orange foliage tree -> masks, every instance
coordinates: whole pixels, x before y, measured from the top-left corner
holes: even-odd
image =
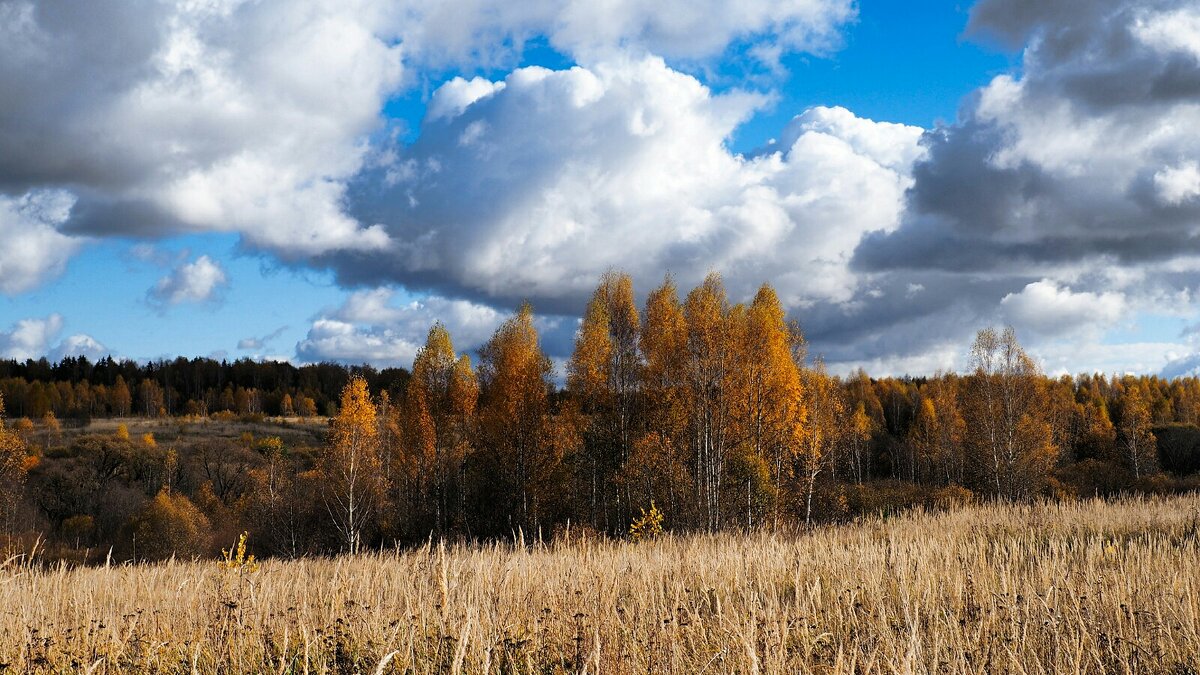
[[[979,332],[972,347],[973,374],[964,381],[964,416],[967,422],[966,446],[973,468],[975,488],[999,497],[1015,499],[1034,495],[1047,478],[1057,458],[1057,450],[1046,416],[1048,408],[1042,378],[1038,367],[1020,346],[1012,329],[1008,328],[1001,335],[989,328]]]
[[[612,495],[606,486],[616,485],[615,478],[628,462],[637,427],[636,419],[640,372],[642,365],[638,344],[640,321],[633,294],[632,280],[628,275],[610,272],[605,274],[587,306],[568,367],[567,390],[576,402],[584,423],[583,450],[580,463],[584,465],[587,508],[593,526],[611,530],[615,524],[625,522],[631,514],[630,493],[627,488]]]
[[[482,454],[479,468],[490,477],[484,485],[482,480],[475,481],[488,511],[482,516],[495,531],[505,527],[534,532],[558,502],[556,489],[561,482],[562,448],[556,441],[557,433],[551,418],[550,395],[553,390],[553,364],[541,348],[530,305],[525,302],[514,316],[503,323],[480,351],[478,374],[480,390],[479,435]]]
[[[27,473],[27,450],[25,440],[14,431],[8,428],[5,422],[4,396],[0,395],[0,523],[4,534],[11,534],[16,506],[20,499],[25,484]]]
[[[356,376],[348,382],[342,391],[338,415],[332,420],[330,443],[317,464],[323,480],[322,496],[332,522],[340,537],[343,549],[353,554],[360,551],[367,533],[374,526],[386,487],[381,468],[377,414],[364,379]]]

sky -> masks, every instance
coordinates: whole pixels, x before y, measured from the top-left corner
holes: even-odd
[[[642,298],[669,273],[684,290],[719,271],[733,301],[748,300],[761,283],[771,283],[831,371],[904,376],[965,369],[972,335],[985,326],[1011,325],[1047,373],[1149,373],[1172,377],[1200,372],[1200,47],[1200,7],[1186,0],[994,0],[906,3],[842,0],[551,1],[160,0],[0,0],[0,359],[111,355],[139,360],[198,356],[408,366],[433,321],[445,322],[461,351],[472,352],[525,299],[534,305],[546,350],[559,362],[569,357],[580,311],[605,270],[626,270]]]

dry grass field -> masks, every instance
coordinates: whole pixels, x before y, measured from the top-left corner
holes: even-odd
[[[84,569],[38,569],[14,558],[0,573],[0,672],[436,673],[1196,673],[1200,665],[1200,496],[1158,500],[977,507],[942,514],[912,514],[799,533],[668,537],[646,543],[587,541],[541,546],[426,547],[417,551],[325,559],[265,562],[258,568],[225,568],[212,561]]]

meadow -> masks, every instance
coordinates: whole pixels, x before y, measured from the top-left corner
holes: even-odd
[[[1182,497],[972,506],[948,512],[914,512],[798,531],[670,535],[639,543],[562,534],[553,543],[429,544],[413,550],[294,560],[202,560],[92,567],[40,566],[36,555],[12,558],[0,570],[0,672],[355,673],[1196,673],[1200,664],[1200,495]]]

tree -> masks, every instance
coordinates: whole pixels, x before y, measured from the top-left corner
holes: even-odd
[[[934,378],[923,390],[916,416],[908,434],[908,441],[914,450],[916,479],[923,484],[962,484],[965,465],[961,447],[966,427],[959,408],[956,383],[958,379],[952,375],[941,375]]]
[[[753,466],[760,463],[768,468],[766,492],[776,495],[791,476],[792,468],[801,448],[809,413],[803,393],[800,365],[805,349],[804,340],[797,326],[787,322],[785,312],[774,289],[764,283],[748,307],[732,311],[730,317],[734,367],[730,369],[731,426],[742,452],[739,459],[747,485],[745,501],[750,502]],[[773,497],[773,518],[777,524],[779,513],[779,500]],[[747,526],[752,525],[752,508],[747,506]]]
[[[1140,479],[1143,475],[1154,472],[1157,454],[1156,440],[1151,431],[1151,414],[1142,390],[1135,382],[1126,387],[1121,410],[1119,442],[1122,460],[1128,468],[1134,472],[1135,479]]]
[[[131,413],[132,399],[130,391],[123,377],[118,375],[114,384],[109,391],[109,405],[112,412],[115,416],[127,416]]]
[[[376,408],[371,400],[365,379],[356,376],[347,383],[342,392],[338,415],[332,420],[329,444],[317,464],[323,480],[322,496],[332,522],[340,537],[344,549],[354,555],[361,550],[366,534],[373,525],[386,487],[381,470]]]
[[[474,431],[474,418],[478,395],[478,384],[469,357],[455,354],[451,336],[440,322],[431,327],[425,345],[417,352],[406,394],[402,419],[403,432],[398,437],[411,459],[405,463],[415,470],[417,511],[424,515],[423,527],[442,533],[454,525],[461,525],[464,517],[463,473]]]
[[[712,273],[696,288],[689,293],[684,304],[684,315],[687,332],[685,369],[686,395],[685,409],[689,411],[688,428],[694,465],[695,486],[705,529],[717,530],[722,524],[721,502],[726,456],[729,448],[730,374],[735,365],[732,355],[733,345],[729,319],[730,309],[723,283],[719,275]]]
[[[631,512],[628,493],[621,499],[618,491],[616,503],[610,508],[608,501],[610,485],[629,459],[636,425],[636,401],[641,360],[638,348],[639,316],[634,302],[632,280],[627,274],[607,272],[587,305],[568,368],[567,388],[585,419],[583,461],[589,485],[589,503],[592,525],[612,530],[626,522]]]
[[[634,452],[620,479],[627,488],[641,486],[644,496],[637,503],[645,503],[656,497],[670,522],[685,524],[695,522],[698,516],[699,504],[693,476],[695,466],[690,457],[692,445],[688,433],[687,382],[687,324],[676,286],[669,276],[648,296],[638,342],[643,359],[639,385],[642,401],[644,430],[634,444]]]
[[[289,417],[296,415],[292,397],[286,392],[280,400],[280,416]]]
[[[875,430],[875,421],[867,414],[865,404],[860,401],[854,407],[854,411],[849,420],[847,440],[845,447],[845,454],[850,474],[856,484],[861,484],[868,472],[870,443]]]
[[[153,417],[158,416],[160,410],[164,405],[164,393],[161,387],[154,381],[150,379],[145,379],[137,386],[139,407],[141,414],[147,417]]]
[[[513,317],[504,322],[481,349],[478,376],[480,391],[479,424],[481,445],[486,453],[485,466],[495,479],[491,486],[484,486],[486,496],[481,507],[490,511],[485,519],[497,527],[506,515],[509,527],[533,531],[541,524],[544,513],[552,509],[553,494],[562,459],[561,448],[554,443],[554,430],[551,424],[549,394],[553,389],[551,360],[541,349],[531,306],[525,302]]]
[[[27,476],[27,448],[24,439],[5,425],[4,397],[0,394],[0,523],[5,534],[11,534],[16,507],[22,495]]]
[[[302,417],[315,417],[317,414],[317,407],[314,399],[308,396],[300,394],[295,397],[295,404],[296,414]]]
[[[205,554],[211,545],[211,525],[207,517],[183,494],[171,493],[164,489],[148,502],[140,514],[134,519],[133,526],[135,553],[142,560],[162,560],[173,556],[192,558]]]
[[[967,443],[975,468],[975,487],[996,496],[1012,499],[1032,496],[1041,487],[1056,459],[1058,450],[1053,444],[1051,429],[1045,418],[1048,408],[1038,367],[1020,346],[1011,327],[999,335],[991,328],[980,330],[972,347],[971,355],[974,372],[964,383],[964,417],[967,423]]]
[[[818,479],[830,463],[845,436],[845,403],[839,383],[826,372],[823,364],[818,362],[815,367],[804,371],[803,391],[808,412],[808,423],[801,438],[800,471],[804,493],[804,517],[806,525],[811,524],[813,516],[813,500]]]

